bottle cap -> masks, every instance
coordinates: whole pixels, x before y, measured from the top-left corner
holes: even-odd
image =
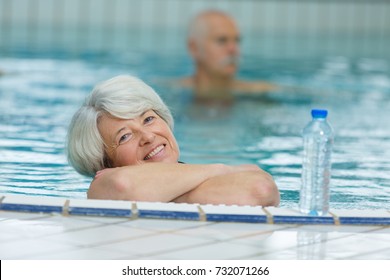
[[[312,109],[311,114],[313,118],[326,118],[328,113],[328,111],[324,109]]]

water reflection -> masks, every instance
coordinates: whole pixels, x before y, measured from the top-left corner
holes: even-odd
[[[326,256],[326,242],[328,238],[328,232],[298,231],[297,236],[297,245],[298,243],[297,252],[297,259],[304,260],[315,260],[324,259]]]

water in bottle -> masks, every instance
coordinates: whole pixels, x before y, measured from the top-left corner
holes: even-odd
[[[303,131],[303,145],[304,149],[303,154],[302,177],[302,184],[300,194],[299,208],[302,213],[310,215],[326,215],[329,208],[329,188],[331,173],[331,156],[333,141],[333,130],[327,120],[327,110],[313,109],[311,113],[312,115],[312,119]]]

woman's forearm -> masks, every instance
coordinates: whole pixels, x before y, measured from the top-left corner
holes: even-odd
[[[101,172],[98,172],[89,189],[88,194],[88,198],[109,199],[135,200],[144,201],[157,201],[168,202],[194,189],[208,179],[233,172],[234,168],[221,164],[196,165],[190,164],[149,163],[149,164],[106,169]]]
[[[275,206],[279,204],[279,192],[271,176],[256,166],[252,165],[229,166],[221,164],[195,165],[190,164],[151,163],[142,165],[106,169],[98,173],[92,183],[88,192],[88,198],[105,199],[113,199],[142,201],[179,202],[209,204],[223,204]]]
[[[236,173],[232,173],[211,178],[202,183],[198,187],[179,197],[174,200],[176,202],[210,204],[245,205],[258,206],[278,206],[280,199],[280,195],[277,187],[274,181],[270,175],[263,171],[260,170],[256,171],[247,171]]]

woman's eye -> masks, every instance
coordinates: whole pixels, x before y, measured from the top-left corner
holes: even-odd
[[[131,133],[127,133],[127,134],[122,135],[119,140],[119,144],[122,144],[128,141],[131,137]]]
[[[145,118],[144,123],[149,123],[155,119],[155,117],[153,116],[149,116]]]

